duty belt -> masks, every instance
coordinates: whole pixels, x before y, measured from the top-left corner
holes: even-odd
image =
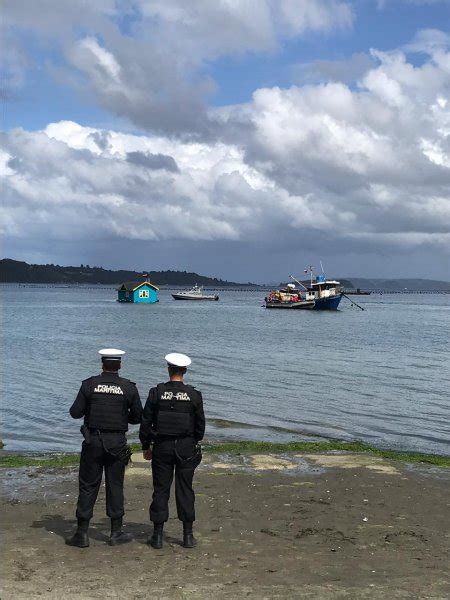
[[[89,428],[83,424],[80,429],[87,445],[91,443],[90,435],[98,436],[106,453],[116,458],[126,466],[130,461],[132,453],[131,447],[126,442],[124,430],[103,430],[95,428]],[[119,434],[123,436],[120,442],[113,447],[105,445],[105,441],[102,436],[102,434]]]
[[[117,434],[123,434],[126,432],[123,430],[110,430],[88,427],[90,433],[94,435],[98,435],[102,433],[103,433],[110,434],[108,433]]]
[[[154,432],[155,438],[155,442],[158,441],[169,441],[169,440],[173,441],[179,439],[194,438],[193,434],[179,434],[181,435],[176,434],[170,435],[172,434],[161,434],[157,432]]]

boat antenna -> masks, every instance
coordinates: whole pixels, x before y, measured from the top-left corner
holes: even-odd
[[[289,275],[289,277],[303,288],[307,291],[307,287],[305,286],[297,279],[292,275]]]
[[[323,266],[322,262],[320,259],[320,264],[323,276],[324,275],[325,275],[324,269]]]
[[[309,268],[310,272],[310,284],[312,288],[313,272],[313,268],[310,264]]]

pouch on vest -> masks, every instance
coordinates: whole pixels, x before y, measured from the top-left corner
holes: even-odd
[[[189,413],[180,413],[173,410],[161,410],[158,412],[157,423],[157,434],[162,435],[176,436],[180,437],[190,435],[191,433],[191,419]]]

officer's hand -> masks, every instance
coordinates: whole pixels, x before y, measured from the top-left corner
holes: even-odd
[[[148,449],[143,451],[143,456],[144,460],[148,460],[148,461],[152,460],[152,449],[150,448]]]

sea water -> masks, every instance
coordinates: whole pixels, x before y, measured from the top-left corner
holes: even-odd
[[[203,391],[208,439],[294,440],[332,438],[348,440],[360,439],[383,447],[450,454],[450,358],[449,354],[450,295],[416,294],[387,294],[353,298],[366,309],[362,312],[343,299],[338,312],[278,311],[263,309],[264,291],[220,291],[220,302],[175,302],[167,290],[161,291],[159,304],[118,304],[114,288],[96,287],[20,286],[0,285],[3,319],[2,338],[2,393],[3,439],[8,450],[71,451],[80,447],[79,421],[72,420],[68,411],[82,380],[101,371],[97,349],[114,346],[126,351],[121,374],[136,382],[144,403],[150,387],[168,379],[163,355],[174,351],[186,353],[194,360],[186,381]],[[136,437],[137,427],[130,427],[131,437]]]

